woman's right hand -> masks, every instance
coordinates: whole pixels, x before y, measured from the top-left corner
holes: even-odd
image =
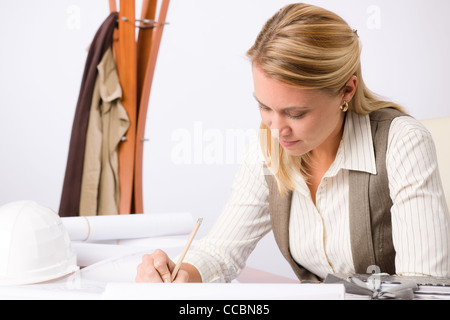
[[[138,265],[137,270],[136,282],[168,283],[173,282],[178,283],[182,283],[189,282],[189,273],[181,268],[178,272],[176,277],[172,282],[172,273],[175,267],[175,264],[168,256],[164,251],[158,249],[153,253],[149,255],[144,255],[142,258],[142,263]]]

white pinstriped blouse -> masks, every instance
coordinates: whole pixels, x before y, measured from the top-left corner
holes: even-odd
[[[386,159],[390,193],[393,204],[391,209],[393,241],[396,252],[395,264],[398,275],[419,275],[450,276],[450,217],[444,196],[438,169],[435,148],[431,136],[421,123],[410,117],[394,118],[390,129]],[[350,241],[349,216],[349,170],[358,170],[376,174],[376,169],[369,117],[349,112],[345,123],[343,137],[334,162],[323,177],[316,194],[316,205],[312,202],[309,189],[301,176],[296,177],[297,188],[293,193],[290,223],[290,247],[293,258],[306,269],[323,278],[329,273],[354,273]],[[234,279],[243,268],[248,257],[260,239],[271,230],[268,202],[268,190],[263,171],[264,160],[256,141],[246,153],[235,177],[230,198],[212,229],[188,254],[184,261],[194,265],[200,272],[204,282],[228,282]]]

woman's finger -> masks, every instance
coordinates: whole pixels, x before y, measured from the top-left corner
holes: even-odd
[[[137,271],[136,282],[151,282],[155,283],[168,282],[172,282],[171,275],[171,271],[174,269],[175,265],[169,258],[166,253],[161,250],[157,250],[150,255],[144,255],[142,259],[142,263],[138,266]]]
[[[176,277],[173,282],[176,283],[187,283],[189,280],[189,273],[187,271],[183,270],[179,270]]]
[[[171,270],[173,270],[174,266],[173,262],[170,260],[166,253],[160,250],[156,250],[153,254],[154,263],[153,261],[153,263],[155,268],[158,272],[161,278],[161,281],[164,282],[169,283],[167,282],[172,282],[171,275]]]
[[[153,282],[155,283],[162,282],[162,280],[160,276],[158,271],[155,269],[154,264],[154,260],[152,256],[153,255],[144,255],[142,259],[142,263],[137,267],[137,272],[136,281],[139,282]]]

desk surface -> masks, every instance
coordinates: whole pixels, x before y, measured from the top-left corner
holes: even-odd
[[[297,280],[285,277],[271,273],[256,269],[257,268],[246,267],[242,272],[237,279],[238,282],[243,283],[299,283],[299,281]]]
[[[134,283],[136,274],[136,267],[141,261],[143,252],[148,253],[149,249],[141,248],[134,246],[126,250],[122,247],[112,251],[113,255],[120,253],[116,256],[96,262],[67,277],[46,283],[26,286],[6,287],[0,287],[0,299],[97,299],[111,298],[118,299],[136,298],[135,290],[139,289],[143,298],[154,299],[151,292],[157,287],[150,284],[143,285]],[[187,300],[193,299],[192,290],[196,290],[196,299],[220,299],[226,296],[236,300],[244,297],[248,300],[259,299],[271,300],[292,298],[297,299],[349,299],[362,298],[343,294],[342,287],[331,286],[320,284],[301,285],[297,280],[288,278],[253,268],[247,266],[233,284],[186,284],[181,286],[188,290],[178,292],[187,294],[178,297]],[[430,292],[417,297],[421,299],[450,299],[448,292]],[[166,250],[170,257],[176,255],[181,251],[176,240],[171,247]],[[167,297],[173,296],[174,283],[162,288],[167,295]],[[94,245],[90,249],[96,249],[88,253],[94,254],[94,257],[85,256],[96,261],[95,252],[102,249],[102,246]],[[211,292],[215,292],[215,297],[211,296]],[[162,290],[159,286],[157,290]]]

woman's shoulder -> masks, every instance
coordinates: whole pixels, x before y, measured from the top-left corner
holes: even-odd
[[[429,130],[425,126],[422,122],[409,115],[402,115],[393,119],[391,125],[389,133],[388,144],[390,150],[392,147],[404,145],[407,142],[416,144],[428,145],[429,143],[433,143],[433,139]]]
[[[407,135],[412,133],[419,134],[427,136],[431,136],[429,131],[422,122],[409,115],[403,115],[393,119],[391,125],[390,130],[391,134],[403,135]]]

